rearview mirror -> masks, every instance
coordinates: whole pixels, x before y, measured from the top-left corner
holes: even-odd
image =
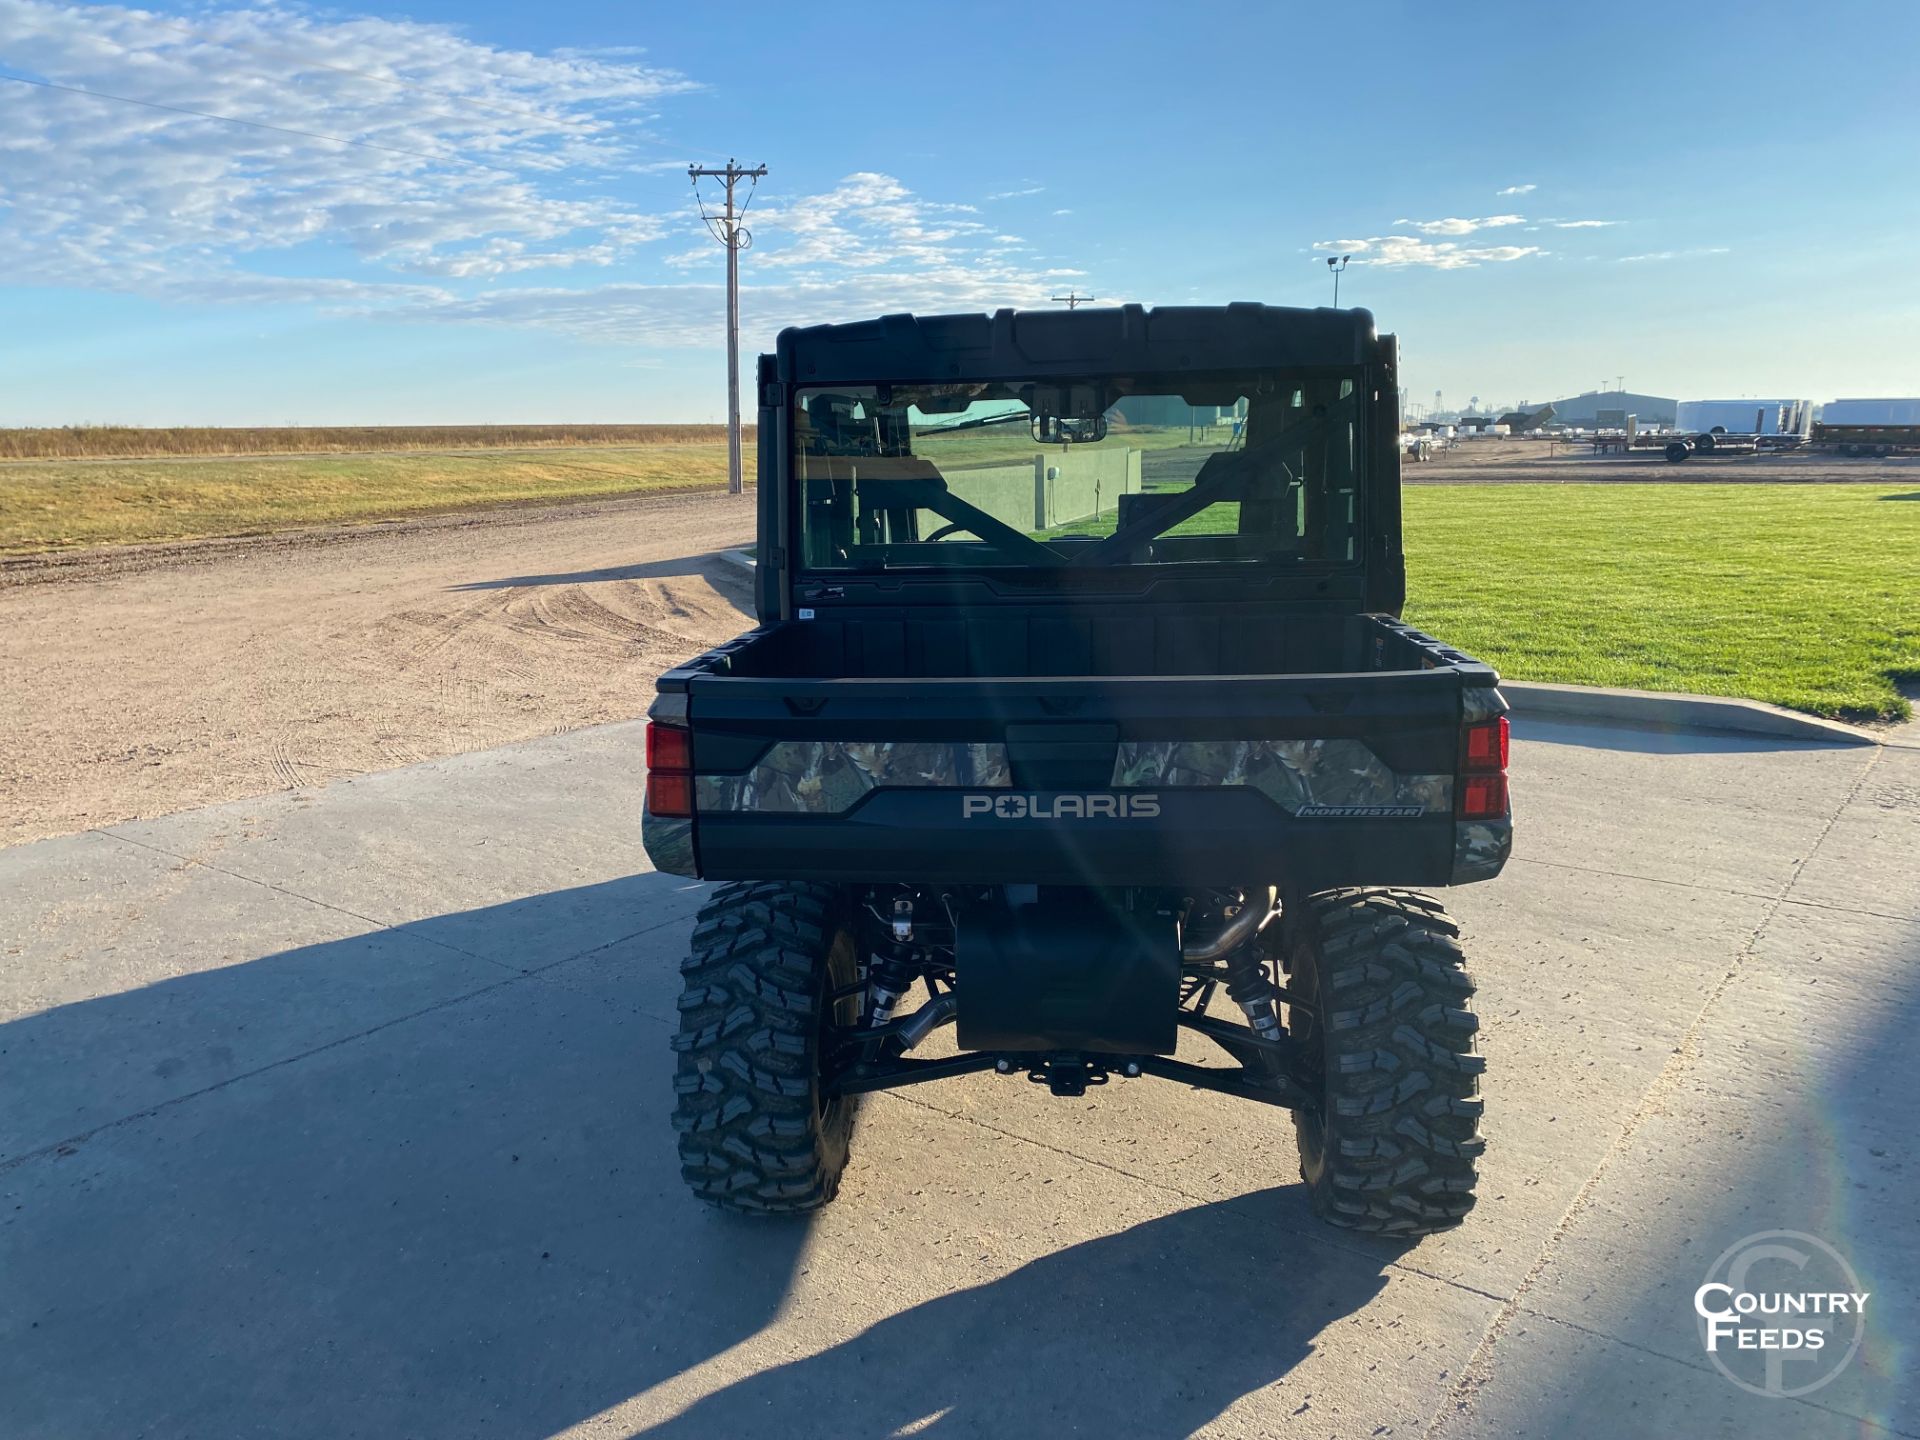
[[[1074,417],[1035,413],[1030,420],[1030,435],[1035,442],[1043,444],[1065,444],[1097,442],[1106,438],[1108,431],[1106,417],[1102,414],[1086,417]]]

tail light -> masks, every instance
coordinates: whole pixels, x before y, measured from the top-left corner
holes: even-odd
[[[646,732],[647,788],[646,809],[657,818],[691,818],[693,814],[693,785],[689,731],[683,728],[650,721]]]
[[[1510,731],[1508,716],[1500,715],[1467,725],[1462,732],[1461,761],[1462,774],[1459,791],[1458,816],[1464,819],[1495,819],[1508,814],[1509,802],[1506,772],[1509,757]]]
[[[1510,735],[1508,716],[1501,714],[1491,719],[1468,725],[1463,732],[1463,767],[1469,771],[1503,771],[1508,767]]]

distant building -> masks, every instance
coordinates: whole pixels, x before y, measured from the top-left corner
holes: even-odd
[[[1570,426],[1590,428],[1600,425],[1599,414],[1602,410],[1635,414],[1641,427],[1674,425],[1678,403],[1676,399],[1615,390],[1589,392],[1573,397],[1552,402],[1555,422]]]
[[[1507,426],[1513,434],[1522,434],[1537,430],[1555,420],[1557,412],[1553,405],[1550,404],[1531,410],[1524,407],[1502,414],[1496,423]]]

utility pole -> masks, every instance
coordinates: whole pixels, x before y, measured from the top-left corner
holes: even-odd
[[[1078,304],[1090,302],[1098,298],[1093,296],[1081,296],[1071,290],[1067,296],[1056,295],[1051,298],[1054,303],[1065,303],[1071,312]]]
[[[743,471],[740,430],[739,375],[738,253],[751,245],[751,234],[741,223],[758,179],[767,175],[767,166],[739,167],[730,157],[724,169],[689,166],[690,177],[698,200],[700,178],[718,178],[724,182],[724,208],[720,216],[709,215],[704,200],[700,200],[702,219],[727,251],[727,350],[729,494],[743,494]],[[747,203],[735,208],[735,186],[741,179],[751,181]]]

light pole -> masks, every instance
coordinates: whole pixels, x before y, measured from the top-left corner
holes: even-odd
[[[1350,254],[1337,257],[1330,256],[1326,258],[1326,263],[1333,276],[1334,284],[1334,308],[1338,309],[1339,279],[1351,258]]]

